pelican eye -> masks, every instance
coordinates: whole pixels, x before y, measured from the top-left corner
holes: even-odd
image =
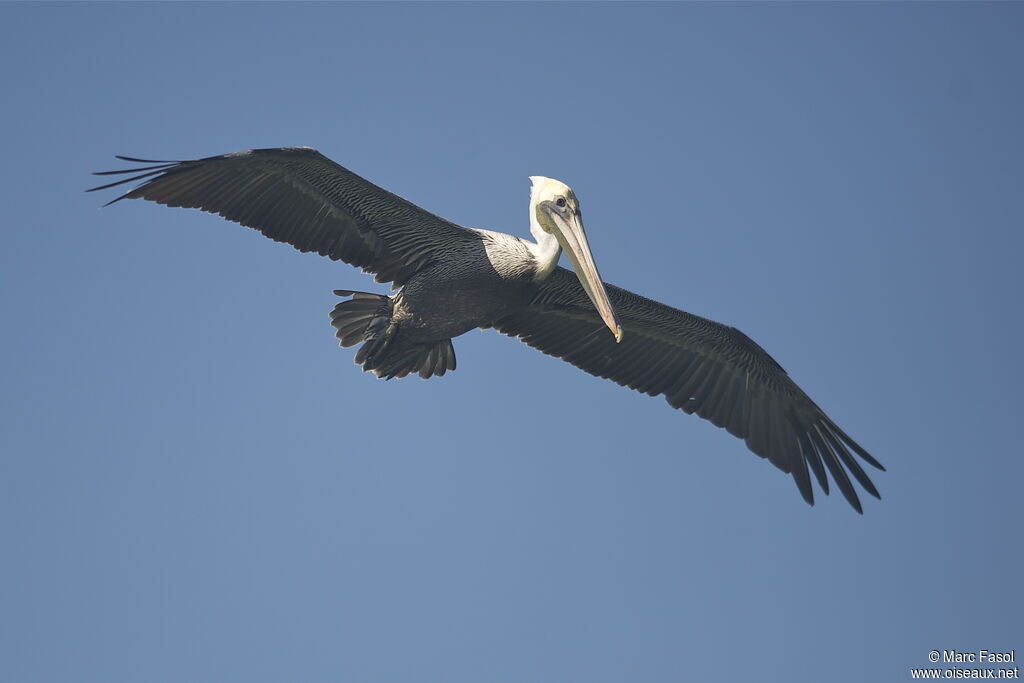
[[[565,207],[566,205],[566,200],[564,197],[560,196],[556,199],[556,202],[555,202],[558,207]]]

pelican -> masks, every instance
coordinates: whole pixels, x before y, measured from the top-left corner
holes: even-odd
[[[885,468],[832,421],[766,351],[740,331],[603,283],[589,247],[576,194],[563,182],[540,176],[531,177],[529,221],[533,241],[498,232],[462,227],[429,212],[373,184],[308,147],[259,149],[186,161],[160,161],[118,156],[121,161],[146,165],[94,175],[131,176],[88,190],[95,191],[137,181],[146,181],[107,203],[140,198],[169,206],[201,209],[257,230],[274,240],[356,266],[398,291],[392,296],[348,290],[334,290],[343,299],[329,315],[342,348],[361,344],[354,361],[381,378],[399,378],[415,373],[425,379],[456,369],[452,339],[474,328],[492,328],[590,373],[651,396],[662,395],[672,407],[701,417],[744,441],[750,450],[792,476],[805,502],[814,505],[811,472],[826,496],[829,490],[828,472],[850,505],[861,514],[863,509],[849,474],[872,496],[881,496],[853,454],[881,471]],[[563,250],[575,273],[556,265]]]

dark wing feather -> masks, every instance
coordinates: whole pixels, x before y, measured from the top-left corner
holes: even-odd
[[[288,243],[303,252],[313,252],[357,266],[376,274],[376,280],[401,285],[418,270],[443,257],[453,241],[479,240],[474,231],[467,230],[428,212],[354,174],[310,148],[277,148],[253,150],[189,161],[168,162],[122,157],[118,159],[149,165],[126,170],[102,172],[95,175],[128,175],[132,176],[88,190],[94,191],[149,178],[142,185],[113,200],[142,198],[170,206],[200,209],[256,229],[273,240]]]
[[[572,272],[557,267],[527,308],[496,322],[494,328],[548,354],[564,359],[589,373],[651,395],[663,395],[671,406],[707,419],[745,441],[752,452],[767,459],[784,472],[791,473],[804,500],[813,505],[811,472],[827,495],[826,468],[849,503],[859,512],[863,510],[847,471],[873,496],[880,495],[850,451],[878,469],[885,469],[845,433],[791,380],[783,368],[764,350],[739,330],[690,314],[610,285],[606,289],[625,332],[621,343],[616,343]]]

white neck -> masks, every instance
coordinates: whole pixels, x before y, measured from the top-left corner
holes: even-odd
[[[524,241],[538,264],[538,270],[534,277],[534,281],[541,282],[549,276],[557,264],[561,253],[561,247],[554,235],[544,230],[537,221],[534,203],[531,200],[530,213],[530,230],[536,240],[536,244],[525,240]]]

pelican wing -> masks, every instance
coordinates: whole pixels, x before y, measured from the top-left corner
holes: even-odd
[[[784,472],[791,473],[805,501],[814,504],[809,469],[827,495],[829,489],[826,468],[844,496],[859,513],[862,508],[848,471],[871,496],[880,496],[851,451],[875,468],[885,468],[840,429],[790,378],[783,368],[751,339],[738,330],[670,307],[613,286],[607,286],[608,294],[625,332],[621,343],[616,343],[573,273],[558,267],[544,283],[528,307],[496,322],[493,327],[549,355],[559,357],[588,372],[650,395],[663,395],[672,407],[700,416],[744,440],[751,451],[768,460]]]
[[[473,232],[428,212],[358,176],[311,148],[275,148],[252,150],[188,161],[162,162],[124,157],[118,159],[153,165],[95,174],[132,176],[87,191],[94,191],[149,178],[141,185],[113,200],[142,198],[170,206],[202,209],[255,229],[274,240],[288,243],[303,252],[313,252],[354,265],[376,275],[376,281],[403,284],[411,274],[438,259],[452,242],[479,240]]]

